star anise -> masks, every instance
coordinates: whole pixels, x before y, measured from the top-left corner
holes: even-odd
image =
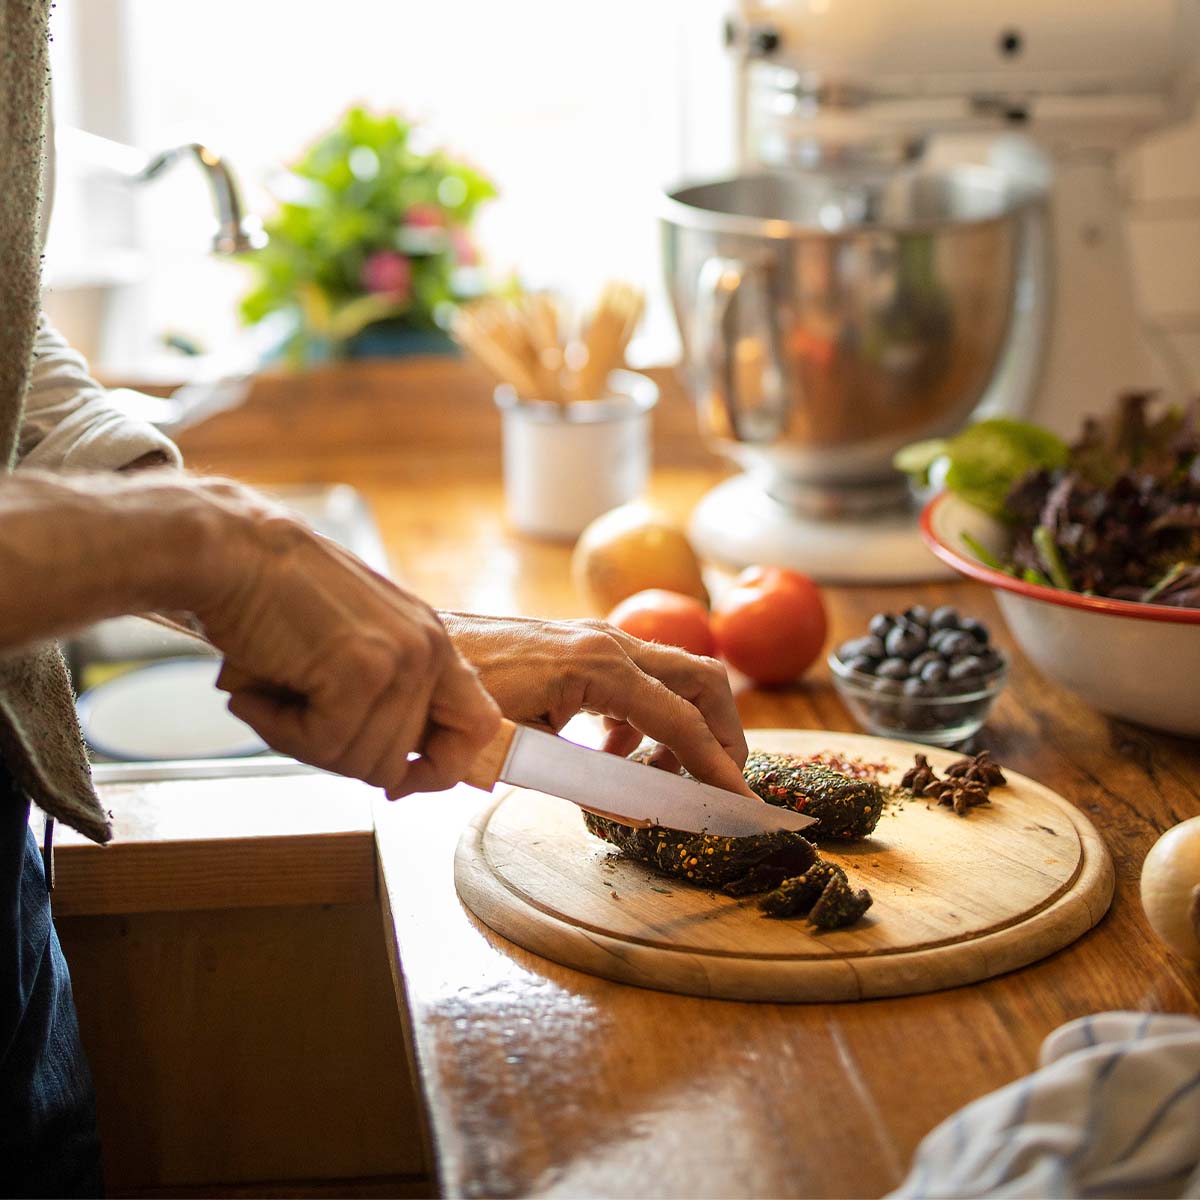
[[[946,776],[984,784],[988,789],[992,786],[1005,786],[1006,780],[1000,766],[992,760],[989,750],[984,750],[975,756],[968,755],[956,761],[946,768]]]
[[[914,797],[918,797],[933,794],[931,789],[941,783],[930,766],[925,755],[917,753],[914,759],[914,766],[905,773],[901,780],[901,786],[910,789]]]
[[[929,791],[930,796],[936,794],[940,805],[951,806],[956,814],[963,816],[969,808],[990,802],[987,785],[980,781],[957,778],[939,781],[935,790]]]

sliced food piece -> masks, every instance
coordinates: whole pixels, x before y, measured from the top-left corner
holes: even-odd
[[[818,929],[838,928],[856,922],[872,903],[867,891],[853,891],[842,868],[821,859],[815,846],[798,832],[782,831],[743,837],[696,834],[661,827],[637,828],[585,811],[583,815],[588,831],[617,847],[627,856],[665,875],[699,886],[714,887],[731,896],[765,894],[760,906],[768,917],[806,917]],[[810,783],[827,801],[837,790],[832,780],[873,786],[874,794],[855,791],[859,824],[867,808],[875,807],[872,829],[882,802],[877,783],[849,780],[820,766],[822,790]],[[634,755],[635,760],[646,762],[648,749]],[[840,813],[843,809],[830,800],[829,813]],[[840,818],[834,826],[846,828]],[[772,802],[784,804],[777,796]]]
[[[591,833],[615,845],[629,856],[654,867],[661,873],[702,885],[725,888],[732,895],[766,891],[779,885],[783,880],[806,870],[817,859],[817,850],[802,835],[785,831],[737,838],[690,833],[658,827],[634,828],[585,812],[585,824]]]
[[[832,929],[854,924],[873,904],[869,891],[852,889],[845,871],[840,866],[818,859],[804,874],[785,880],[780,886],[763,897],[760,905],[767,916],[780,918],[806,914],[810,924],[819,929]]]
[[[819,823],[806,831],[807,836],[816,841],[849,840],[866,837],[875,829],[883,810],[883,793],[877,781],[869,779],[852,779],[828,767],[785,754],[751,751],[743,772],[751,789],[767,803],[788,808],[816,818]]]

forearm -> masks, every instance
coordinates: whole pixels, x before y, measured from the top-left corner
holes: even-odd
[[[196,489],[174,472],[151,473],[130,477],[56,475],[28,472],[0,480],[0,652],[43,638],[61,635],[103,618],[158,609],[194,609],[203,606],[220,582],[214,575],[212,547],[220,543],[225,516],[217,505],[203,501]]]

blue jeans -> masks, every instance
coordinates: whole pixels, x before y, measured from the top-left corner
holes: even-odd
[[[81,1044],[68,971],[53,925],[40,851],[28,826],[28,804],[17,798],[0,767],[0,1196],[100,1196],[103,1190],[92,1081]]]

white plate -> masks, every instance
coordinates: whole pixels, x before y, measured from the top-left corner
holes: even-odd
[[[214,688],[221,661],[207,658],[181,658],[162,660],[120,675],[83,693],[76,703],[85,739],[94,751],[110,759],[129,761],[239,757],[262,753],[267,747],[252,729],[227,711],[225,694]]]

